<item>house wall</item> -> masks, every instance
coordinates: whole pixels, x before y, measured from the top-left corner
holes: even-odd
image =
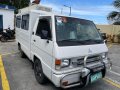
[[[100,28],[100,31],[109,35],[118,35],[116,34],[120,33],[120,25],[96,25],[99,30]]]
[[[96,25],[99,30],[100,28],[100,31],[107,34],[108,41],[111,42],[118,43],[119,41],[118,37],[117,36],[120,32],[120,25]]]
[[[3,15],[3,29],[6,29],[10,26],[11,29],[14,29],[14,11],[12,10],[7,9],[9,10],[6,9],[0,9],[0,15]]]

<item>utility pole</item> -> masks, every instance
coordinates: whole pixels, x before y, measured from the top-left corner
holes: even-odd
[[[70,14],[69,14],[71,17],[72,10],[71,6],[64,5],[64,6],[69,8],[70,10]]]
[[[63,12],[63,8],[61,8],[61,15]]]

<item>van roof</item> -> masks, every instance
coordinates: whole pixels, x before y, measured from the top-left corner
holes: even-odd
[[[77,18],[82,20],[91,21],[91,20],[82,19],[78,17],[72,16],[61,14],[56,13],[51,10],[53,9],[45,6],[38,5],[34,4],[36,5],[32,5],[30,6],[19,10],[19,13],[16,15],[20,15],[32,13],[36,13],[45,15],[56,16],[61,16],[68,17]],[[43,9],[43,10],[42,11],[42,9]],[[40,16],[41,16],[41,15],[40,14]]]

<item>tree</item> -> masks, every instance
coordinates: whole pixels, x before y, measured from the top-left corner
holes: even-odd
[[[0,0],[0,4],[4,4],[11,5],[10,0]]]
[[[2,4],[11,5],[15,7],[16,9],[15,11],[17,14],[18,10],[19,9],[29,6],[30,0],[0,0],[1,5]]]
[[[31,0],[11,0],[12,5],[16,7],[18,9],[20,9],[28,6],[30,1]]]
[[[116,0],[113,2],[113,6],[117,9],[117,11],[113,11],[109,13],[107,18],[109,22],[115,25],[120,25],[120,0]]]

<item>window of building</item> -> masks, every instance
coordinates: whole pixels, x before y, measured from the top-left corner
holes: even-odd
[[[17,16],[16,19],[16,27],[20,28],[21,24],[21,16]]]
[[[25,15],[23,15],[22,18],[21,28],[25,30],[28,30],[29,28],[29,14]]]

